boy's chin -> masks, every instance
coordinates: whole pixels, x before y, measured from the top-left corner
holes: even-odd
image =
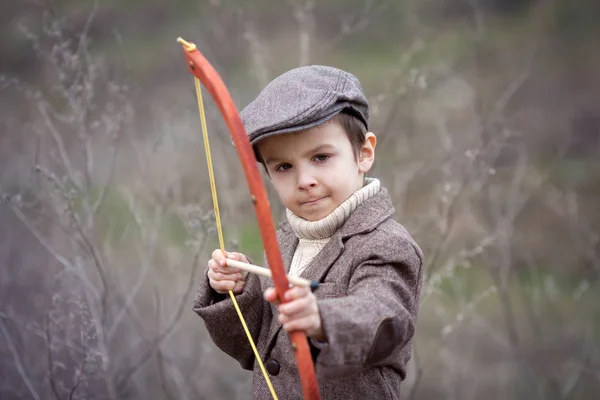
[[[308,205],[297,205],[293,208],[288,207],[294,214],[306,220],[311,222],[318,221],[328,216],[332,212],[335,210],[335,206],[332,202],[330,197],[326,196],[316,204]]]
[[[309,213],[300,211],[300,212],[295,214],[306,220],[312,222],[318,221],[328,216],[330,212],[328,211],[319,211],[311,212]]]

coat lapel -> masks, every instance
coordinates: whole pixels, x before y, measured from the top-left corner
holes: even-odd
[[[394,208],[386,188],[382,188],[380,192],[357,207],[344,224],[331,238],[327,244],[314,258],[300,276],[306,279],[321,281],[323,277],[335,262],[343,251],[346,238],[362,233],[370,231],[374,229],[393,214]]]
[[[326,245],[314,258],[301,275],[305,279],[320,281],[342,253],[344,249],[345,238],[371,231],[392,215],[394,210],[389,194],[385,188],[381,188],[380,192],[357,207],[342,227],[334,234]],[[287,222],[282,224],[278,234],[279,243],[286,272],[290,269],[292,259],[298,243],[298,239]],[[271,305],[272,316],[268,337],[262,352],[263,359],[272,346],[275,338],[282,326],[278,321],[276,307]],[[271,280],[269,286],[273,286]]]
[[[341,232],[338,231],[333,235],[329,241],[317,255],[313,259],[302,273],[301,277],[310,280],[320,281],[340,255],[344,248]]]
[[[299,241],[297,237],[287,223],[282,223],[277,233],[280,250],[286,273],[289,271],[293,257],[295,251]],[[272,316],[267,339],[265,346],[261,351],[263,358],[267,353],[274,338],[279,330],[282,326],[279,322],[277,318],[278,313],[277,312],[276,306],[270,305]],[[266,287],[274,287],[273,281],[269,279]]]
[[[284,266],[287,273],[289,271],[294,254],[299,241],[287,223],[283,223],[278,233],[278,244],[279,244]]]

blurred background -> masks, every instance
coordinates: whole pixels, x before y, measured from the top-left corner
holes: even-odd
[[[0,2],[0,399],[243,399],[251,397],[251,375],[215,347],[191,307],[194,292],[217,241],[194,89],[177,36],[195,42],[221,75],[241,110],[270,79],[291,68],[307,64],[329,64],[353,72],[361,81],[372,108],[371,128],[379,137],[374,172],[393,196],[397,217],[414,236],[426,254],[426,273],[413,357],[402,395],[408,399],[596,399],[600,388],[600,96],[600,3],[596,0],[300,0],[123,1],[24,1]],[[205,98],[227,246],[261,260],[262,247],[240,164],[218,110]],[[284,212],[271,190],[273,214],[278,221]]]

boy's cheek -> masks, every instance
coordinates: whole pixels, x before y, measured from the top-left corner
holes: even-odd
[[[277,191],[280,200],[286,208],[291,209],[293,209],[293,196],[289,195],[289,192],[285,191]]]
[[[276,191],[282,202],[287,202],[291,196],[291,192],[288,187],[289,185],[283,182],[273,180],[271,181]]]

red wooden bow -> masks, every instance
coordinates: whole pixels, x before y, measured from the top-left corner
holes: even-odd
[[[255,155],[238,112],[226,87],[219,75],[208,61],[195,47],[184,44],[183,48],[189,71],[205,86],[221,112],[232,137],[246,177],[254,206],[269,267],[272,273],[272,278],[280,300],[284,303],[283,295],[289,288],[289,284],[284,267],[276,236],[275,225],[273,220],[265,188],[259,172]],[[295,354],[302,388],[305,399],[320,399],[314,366],[306,335],[300,331],[290,332],[290,337]]]

